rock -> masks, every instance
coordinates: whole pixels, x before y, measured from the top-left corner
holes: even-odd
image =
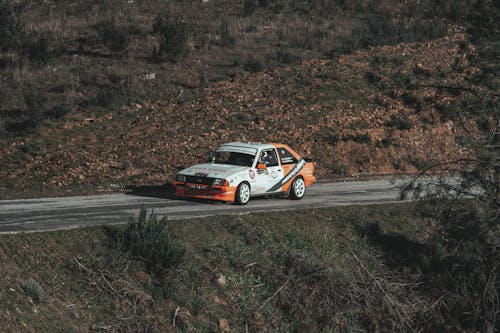
[[[222,332],[230,332],[230,328],[228,320],[224,318],[220,318],[222,319],[219,319],[219,327]]]
[[[217,281],[218,285],[222,287],[225,287],[227,284],[227,280],[225,276],[221,274],[218,278]]]

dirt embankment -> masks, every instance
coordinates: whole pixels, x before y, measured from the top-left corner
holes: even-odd
[[[103,191],[132,185],[161,184],[169,180],[177,170],[195,162],[221,143],[236,140],[285,142],[303,154],[314,158],[319,179],[341,176],[411,173],[424,163],[450,161],[468,155],[464,144],[474,140],[477,132],[475,119],[461,119],[458,124],[449,114],[456,105],[471,97],[467,91],[480,91],[485,89],[469,83],[481,72],[473,63],[476,51],[465,33],[457,30],[442,38],[433,41],[378,47],[331,59],[306,61],[299,65],[246,75],[198,89],[180,92],[177,96],[165,100],[147,101],[125,105],[108,113],[85,115],[72,112],[60,121],[46,123],[37,133],[8,144],[0,149],[0,189],[4,198],[16,193],[53,191],[64,193]]]

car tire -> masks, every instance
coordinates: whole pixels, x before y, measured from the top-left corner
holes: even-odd
[[[305,194],[306,188],[306,186],[303,178],[301,177],[297,177],[293,182],[290,189],[290,193],[289,195],[290,199],[295,200],[299,200],[303,198]]]
[[[250,185],[246,182],[242,182],[238,187],[236,192],[235,199],[235,203],[239,204],[240,205],[246,205],[248,202],[250,198]]]

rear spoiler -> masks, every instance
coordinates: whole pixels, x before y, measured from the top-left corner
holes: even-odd
[[[313,162],[313,159],[308,157],[306,157],[302,158],[306,161],[304,162]]]

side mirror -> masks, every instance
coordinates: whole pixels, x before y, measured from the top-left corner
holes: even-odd
[[[266,165],[262,163],[258,163],[257,165],[257,169],[259,170],[263,170],[267,169],[267,166]]]

